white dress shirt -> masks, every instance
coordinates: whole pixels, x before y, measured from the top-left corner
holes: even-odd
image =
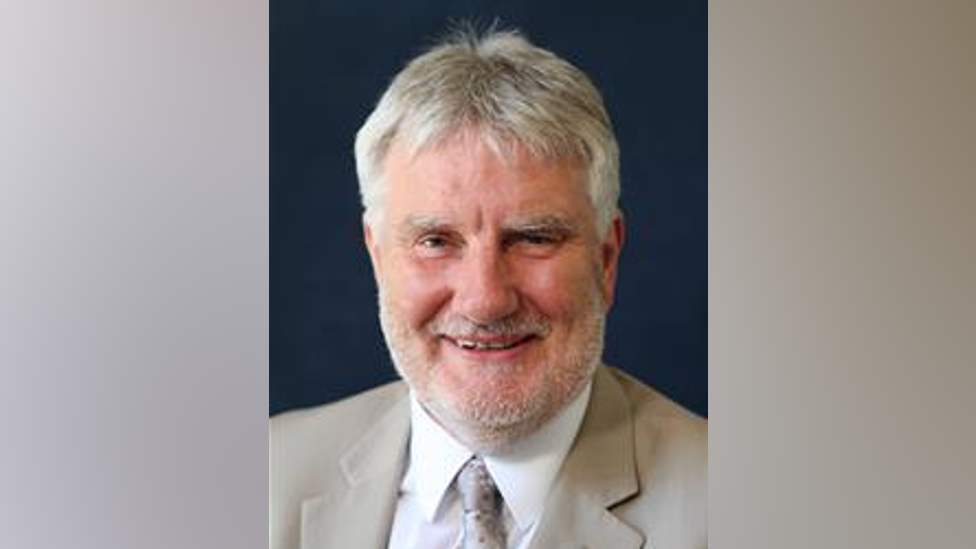
[[[475,454],[455,439],[433,420],[411,393],[411,430],[408,468],[401,484],[388,549],[457,549],[461,541],[461,503],[453,482],[458,471]],[[502,454],[482,457],[505,503],[503,518],[507,534],[507,548],[524,549],[528,547],[544,508],[545,501],[582,422],[590,396],[592,384],[588,384],[572,402],[537,432],[516,443]]]

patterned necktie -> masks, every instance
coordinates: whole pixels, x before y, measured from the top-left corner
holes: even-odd
[[[481,458],[476,456],[466,463],[459,473],[457,479],[457,488],[461,497],[463,512],[463,534],[462,549],[505,549],[506,545],[504,527],[501,514],[502,508],[502,499]]]

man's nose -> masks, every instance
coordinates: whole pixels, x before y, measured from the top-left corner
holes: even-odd
[[[519,307],[519,294],[512,280],[510,269],[503,251],[486,246],[480,247],[470,247],[463,260],[463,265],[456,280],[453,281],[455,306],[456,312],[463,315],[471,321],[484,324],[503,319],[515,313]]]

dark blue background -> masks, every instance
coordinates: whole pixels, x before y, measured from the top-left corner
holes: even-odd
[[[632,373],[700,414],[707,415],[707,4],[704,0],[659,2],[475,1],[426,0],[405,2],[272,0],[270,38],[271,115],[270,222],[270,413],[327,402],[396,378],[378,326],[374,283],[361,237],[361,214],[352,148],[355,133],[394,74],[410,59],[444,33],[449,21],[464,18],[487,23],[497,18],[582,68],[602,91],[620,140],[622,163],[622,203],[628,231],[620,271],[617,301],[608,323],[606,361]]]

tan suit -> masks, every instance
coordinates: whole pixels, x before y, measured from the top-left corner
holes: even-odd
[[[530,549],[582,548],[633,549],[699,549],[707,546],[707,422],[685,410],[653,390],[617,370],[601,367],[595,377],[593,391],[583,424],[550,495]],[[277,416],[270,421],[270,548],[275,549],[386,549],[400,482],[405,469],[410,422],[408,391],[401,381],[331,405]]]

